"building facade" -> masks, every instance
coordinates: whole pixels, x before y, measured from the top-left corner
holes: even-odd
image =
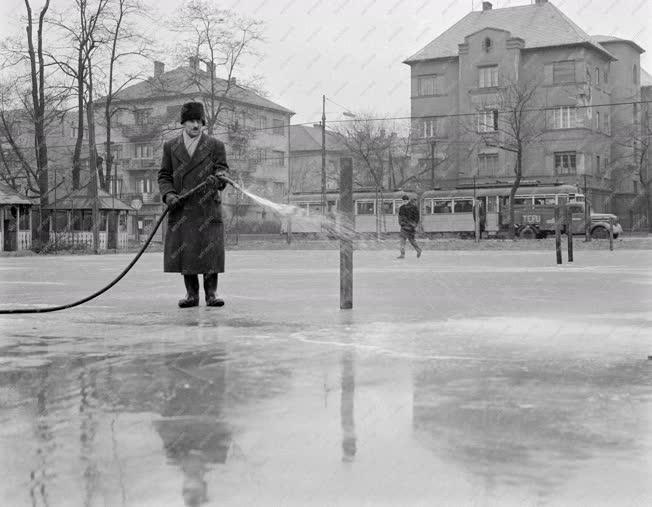
[[[114,163],[109,187],[112,194],[139,207],[138,219],[134,214],[129,229],[130,237],[146,237],[163,209],[157,183],[164,142],[181,134],[180,113],[182,104],[188,101],[203,102],[208,115],[213,111],[216,120],[209,134],[223,141],[227,151],[227,160],[235,178],[251,190],[268,198],[281,199],[286,195],[288,139],[288,126],[293,112],[232,81],[228,85],[224,80],[216,79],[215,86],[211,89],[209,68],[202,68],[196,59],[191,58],[189,64],[166,72],[163,62],[155,62],[153,76],[147,80],[125,88],[113,100],[112,108],[116,111],[113,117],[111,132],[111,150]],[[265,211],[228,187],[224,194],[225,220],[230,224],[238,214],[240,224],[265,220]],[[97,145],[103,159],[107,158],[105,120],[97,113]],[[104,106],[100,100],[97,105],[98,111]]]
[[[607,36],[589,36],[548,0],[538,0],[532,5],[494,9],[490,2],[483,2],[483,10],[470,13],[404,62],[411,67],[411,114],[413,121],[414,155],[424,163],[435,163],[434,186],[444,188],[473,184],[484,185],[513,181],[517,154],[512,150],[516,139],[522,139],[522,177],[525,182],[545,184],[568,183],[584,188],[595,210],[619,212],[624,228],[635,226],[623,209],[638,191],[634,186],[636,153],[630,138],[640,132],[640,54],[644,51],[634,42]],[[512,113],[520,103],[522,112],[517,120]]]

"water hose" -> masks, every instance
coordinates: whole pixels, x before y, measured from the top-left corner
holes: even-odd
[[[152,241],[154,235],[158,229],[170,209],[166,207],[162,214],[153,228],[144,244],[134,258],[124,270],[113,280],[106,286],[92,294],[80,300],[68,304],[50,307],[36,308],[8,309],[9,310],[0,309],[0,314],[17,314],[44,313],[58,311],[81,305],[99,296],[110,289],[120,281],[131,269],[139,259]],[[187,198],[207,185],[205,181],[178,197],[182,201]],[[221,176],[220,179],[223,179],[234,186],[238,187],[230,178]]]

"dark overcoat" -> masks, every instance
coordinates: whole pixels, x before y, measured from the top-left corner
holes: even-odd
[[[220,191],[213,189],[207,189],[196,193],[184,201],[183,207],[169,211],[164,249],[164,271],[186,274],[224,273],[224,231]],[[191,159],[183,141],[183,135],[164,143],[162,163],[158,176],[159,189],[164,201],[167,193],[174,192],[181,195],[206,180],[208,176],[219,170],[228,171],[224,144],[216,139],[202,133]]]

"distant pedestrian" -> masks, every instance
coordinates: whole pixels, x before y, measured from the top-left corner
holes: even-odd
[[[400,229],[400,252],[399,259],[405,258],[405,245],[408,240],[417,252],[417,259],[421,256],[422,250],[417,243],[415,239],[415,235],[420,219],[420,212],[415,198],[411,198],[407,195],[403,195],[402,199],[404,203],[399,210],[398,218]]]
[[[161,168],[158,174],[159,189],[163,199],[169,210],[164,250],[164,271],[182,273],[186,289],[186,296],[177,303],[182,309],[199,305],[199,274],[203,275],[206,306],[224,306],[224,301],[216,295],[219,273],[224,272],[224,232],[220,191],[226,187],[226,181],[221,178],[228,170],[224,144],[201,131],[206,122],[203,105],[199,102],[189,102],[182,105],[180,122],[183,126],[182,134],[164,144]],[[179,196],[203,182],[207,183],[206,187],[182,201]]]

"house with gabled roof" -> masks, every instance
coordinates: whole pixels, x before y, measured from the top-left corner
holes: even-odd
[[[110,188],[112,193],[126,202],[140,206],[138,221],[134,217],[129,229],[130,238],[145,237],[156,222],[163,206],[158,193],[157,175],[161,160],[163,142],[181,134],[180,115],[181,105],[188,101],[203,101],[207,115],[208,133],[225,142],[228,162],[236,178],[269,198],[283,199],[287,191],[287,133],[292,111],[268,99],[248,86],[240,85],[234,77],[229,81],[218,78],[211,79],[211,71],[194,57],[189,59],[188,65],[166,71],[163,62],[154,62],[154,72],[150,78],[120,90],[113,99],[112,141],[111,150],[115,168]],[[265,216],[264,210],[248,201],[236,202],[236,194],[229,189],[223,196],[227,218],[235,212],[235,206],[243,219],[258,220]],[[104,120],[97,114],[97,143],[99,152],[105,138]],[[98,112],[102,109],[103,101],[99,100],[96,105]]]
[[[638,122],[641,83],[640,55],[644,50],[635,42],[608,36],[591,36],[550,1],[537,0],[534,4],[496,8],[488,1],[482,2],[482,10],[471,12],[404,61],[411,69],[411,114],[416,157],[428,164],[433,155],[444,162],[437,164],[435,186],[449,188],[469,183],[488,184],[514,181],[515,154],[481,141],[494,130],[498,131],[500,92],[508,84],[534,83],[536,88],[531,107],[539,111],[540,132],[536,140],[524,148],[523,177],[543,184],[564,183],[586,185],[588,197],[595,210],[619,212],[624,227],[632,226],[623,210],[624,203],[636,193],[631,176],[633,149],[615,141],[616,137]]]
[[[290,127],[290,152],[292,158],[290,180],[291,193],[301,193],[321,190],[322,158],[322,129],[320,124],[314,125],[294,125]],[[327,130],[325,134],[326,176],[326,191],[332,191],[338,188],[339,182],[339,170],[340,158],[346,154],[348,150],[336,134]]]

